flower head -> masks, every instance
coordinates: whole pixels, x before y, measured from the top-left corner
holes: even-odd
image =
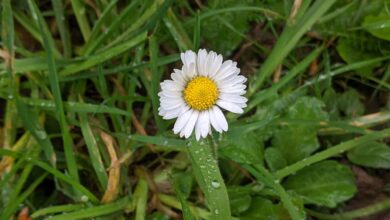
[[[181,70],[175,69],[171,76],[171,80],[166,80],[161,83],[162,91],[158,93],[160,102],[159,114],[165,119],[172,119],[177,118],[173,130],[175,134],[179,133],[181,137],[189,138],[195,128],[195,137],[198,141],[201,137],[206,137],[211,131],[211,126],[218,132],[227,131],[228,125],[225,117],[220,108],[235,113],[243,113],[243,109],[246,105],[247,99],[243,96],[246,92],[246,78],[240,74],[240,69],[236,67],[237,63],[229,60],[223,62],[222,56],[212,51],[208,52],[204,49],[200,49],[197,54],[191,50],[181,54],[181,58],[183,65]]]

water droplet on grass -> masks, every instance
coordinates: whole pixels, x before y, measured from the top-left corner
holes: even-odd
[[[42,139],[46,139],[47,137],[47,135],[45,131],[41,130],[37,130],[36,133],[36,134],[38,137],[38,138]]]
[[[81,195],[81,201],[83,202],[87,202],[89,200],[87,196],[83,195],[82,197]]]
[[[212,181],[211,184],[213,188],[218,188],[222,185],[217,181]]]

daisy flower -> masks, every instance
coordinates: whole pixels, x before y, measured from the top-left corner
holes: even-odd
[[[211,125],[216,131],[221,133],[228,130],[228,124],[221,108],[234,113],[243,113],[243,108],[246,107],[247,98],[243,97],[246,92],[246,78],[240,74],[240,69],[236,67],[237,63],[230,60],[224,61],[222,56],[212,51],[208,52],[204,49],[200,49],[197,54],[191,50],[181,54],[181,59],[183,63],[181,70],[175,69],[171,76],[171,80],[166,80],[161,83],[161,92],[158,93],[160,102],[159,113],[165,120],[177,118],[173,128],[174,133],[186,138],[190,137],[195,129],[195,135],[197,140],[206,137],[211,131]]]

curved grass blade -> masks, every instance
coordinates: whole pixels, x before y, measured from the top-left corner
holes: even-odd
[[[65,220],[74,219],[72,220],[81,219],[93,219],[97,217],[111,214],[122,211],[128,206],[130,202],[129,198],[125,197],[115,202],[109,204],[91,207],[68,213],[59,215],[55,215],[50,217],[51,220]]]
[[[79,181],[79,177],[78,173],[77,166],[73,150],[73,143],[70,134],[67,122],[66,121],[65,116],[59,83],[57,70],[55,62],[53,53],[54,49],[54,43],[51,41],[49,36],[51,36],[48,30],[44,24],[44,20],[37,6],[34,1],[28,1],[30,9],[36,22],[39,27],[40,32],[44,41],[44,47],[47,54],[48,74],[50,85],[54,98],[58,120],[60,125],[61,131],[63,137],[63,141],[66,163],[69,172],[72,177],[77,181]]]

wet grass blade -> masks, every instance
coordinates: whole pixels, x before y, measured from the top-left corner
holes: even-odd
[[[85,61],[79,64],[71,65],[67,67],[62,71],[60,73],[61,76],[67,76],[87,69],[110,59],[118,55],[127,51],[142,42],[146,39],[146,32],[144,32],[131,39],[116,46],[99,53],[90,57]]]
[[[161,117],[158,114],[159,103],[158,98],[158,92],[160,89],[160,83],[161,75],[157,67],[158,55],[158,47],[155,36],[154,38],[152,35],[149,39],[150,59],[152,76],[151,79],[151,87],[149,96],[151,97],[152,104],[154,117],[159,131],[163,131],[164,127],[164,124]]]
[[[44,47],[46,52],[48,68],[48,76],[56,107],[57,116],[58,118],[63,138],[63,143],[65,155],[66,164],[69,172],[72,177],[77,181],[79,181],[79,177],[73,147],[73,141],[70,135],[68,125],[66,121],[63,104],[61,96],[61,92],[59,83],[57,70],[54,58],[54,47],[53,43],[50,39],[50,34],[44,24],[44,20],[37,6],[34,1],[28,1],[30,9],[36,22],[39,27],[40,32],[44,41]]]
[[[104,105],[102,105],[87,103],[76,102],[66,101],[68,102],[63,102],[65,111],[68,112],[92,113],[93,114],[102,113],[115,114],[120,115],[131,116],[131,113],[121,109]],[[21,98],[24,104],[30,106],[39,108],[43,110],[52,111],[56,111],[55,102],[50,100],[41,99],[29,98]]]
[[[88,151],[90,160],[95,172],[97,176],[102,189],[106,189],[108,180],[107,174],[101,156],[97,143],[91,128],[88,122],[88,118],[86,114],[84,113],[79,113],[80,125],[83,137],[85,141]]]
[[[64,7],[62,1],[52,0],[52,3],[55,15],[56,21],[58,25],[59,32],[61,37],[63,52],[65,58],[70,58],[72,53],[72,49],[71,44],[69,31],[67,27],[67,21],[64,12]]]
[[[211,217],[210,219],[217,220],[224,220],[231,219],[230,205],[227,190],[223,179],[220,172],[217,161],[213,156],[211,146],[202,142],[192,141],[191,146],[187,147],[193,170],[194,174],[199,185],[206,197],[207,205],[210,209]]]
[[[80,211],[71,212],[64,214],[51,216],[50,219],[55,220],[83,219],[92,219],[97,217],[111,214],[122,211],[128,206],[130,202],[129,198],[125,197],[115,202],[109,204],[91,207],[79,210]]]
[[[62,205],[54,206],[46,208],[40,209],[31,214],[31,217],[34,218],[40,217],[45,215],[49,215],[62,212],[62,213],[71,212],[77,210],[83,209],[85,206],[85,204],[69,204],[65,205]]]

